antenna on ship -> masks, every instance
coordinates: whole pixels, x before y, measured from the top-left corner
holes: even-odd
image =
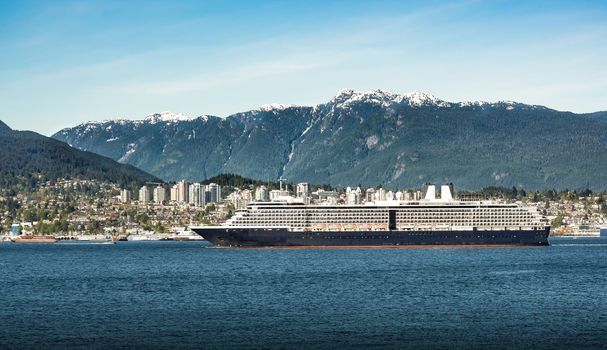
[[[281,192],[283,189],[283,181],[287,181],[287,179],[286,179],[281,176],[278,180],[279,181],[279,185]]]

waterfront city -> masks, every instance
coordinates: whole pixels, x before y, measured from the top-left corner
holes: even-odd
[[[147,184],[134,191],[112,184],[90,180],[59,180],[42,183],[33,190],[19,193],[6,191],[0,199],[0,208],[3,213],[2,234],[7,241],[11,235],[23,234],[27,235],[50,234],[60,239],[107,239],[156,240],[188,237],[195,240],[197,236],[187,229],[192,226],[203,225],[218,225],[251,203],[283,200],[287,197],[296,198],[307,204],[318,205],[356,205],[374,202],[413,201],[421,199],[423,195],[422,189],[394,190],[381,187],[374,188],[348,187],[341,189],[312,188],[308,183],[286,184],[278,186],[252,185],[239,187],[224,186],[214,183],[205,184],[182,181],[173,184],[153,183]],[[561,191],[527,192],[502,189],[501,193],[485,193],[485,198],[504,203],[523,203],[534,207],[552,223],[552,236],[599,236],[600,228],[607,225],[607,207],[605,194],[586,191]],[[481,192],[474,194],[464,191],[459,196],[466,201],[480,199]]]

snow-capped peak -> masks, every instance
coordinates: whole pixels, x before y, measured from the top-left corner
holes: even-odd
[[[464,101],[457,103],[461,107],[476,106],[480,107],[489,106],[493,107],[498,106],[505,106],[509,110],[513,110],[517,105],[521,105],[523,104],[515,101],[505,100],[500,100],[496,102],[480,101]],[[544,108],[543,106],[529,105],[530,107],[535,108]]]
[[[165,112],[149,114],[143,119],[128,119],[124,117],[120,117],[112,119],[101,120],[95,121],[89,121],[82,124],[90,128],[93,128],[97,126],[103,126],[117,124],[123,125],[128,124],[136,124],[148,123],[153,124],[161,122],[172,123],[184,121],[191,121],[197,119],[202,119],[207,122],[210,116],[204,115],[196,117],[192,117],[182,114],[165,111]]]
[[[264,104],[260,106],[259,106],[258,110],[263,111],[267,111],[282,110],[294,107],[298,107],[296,105],[290,104],[270,103],[272,104]]]
[[[165,122],[189,121],[194,119],[193,117],[187,116],[183,114],[166,111],[164,112],[151,114],[145,117],[144,121],[152,123]]]
[[[122,123],[129,122],[129,120],[127,118],[123,117],[117,117],[113,119],[96,120],[88,121],[82,124],[87,125],[99,125],[109,123],[117,123],[121,124]]]
[[[412,106],[419,106],[432,104],[434,105],[443,106],[448,103],[437,98],[431,94],[422,92],[415,92],[402,95],[392,93],[384,90],[378,89],[363,92],[350,89],[343,89],[329,102],[335,104],[340,107],[344,107],[356,102],[368,102],[380,104],[386,107],[390,105],[405,102]]]
[[[433,95],[429,93],[423,92],[411,92],[413,93],[408,93],[403,96],[408,102],[411,106],[434,105],[440,105],[445,102],[437,98]]]

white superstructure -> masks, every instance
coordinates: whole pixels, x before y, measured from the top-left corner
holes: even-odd
[[[391,214],[396,230],[498,230],[543,229],[547,224],[535,207],[527,207],[519,203],[498,203],[486,201],[473,202],[442,199],[411,201],[387,201],[364,205],[304,205],[296,201],[252,203],[245,209],[238,211],[231,219],[226,222],[224,226],[251,227],[286,227],[295,231],[349,231],[384,230],[388,229]]]

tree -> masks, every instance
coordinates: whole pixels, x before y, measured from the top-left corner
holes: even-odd
[[[563,225],[564,225],[564,217],[563,213],[559,213],[552,221],[551,224],[553,228],[557,228]]]

